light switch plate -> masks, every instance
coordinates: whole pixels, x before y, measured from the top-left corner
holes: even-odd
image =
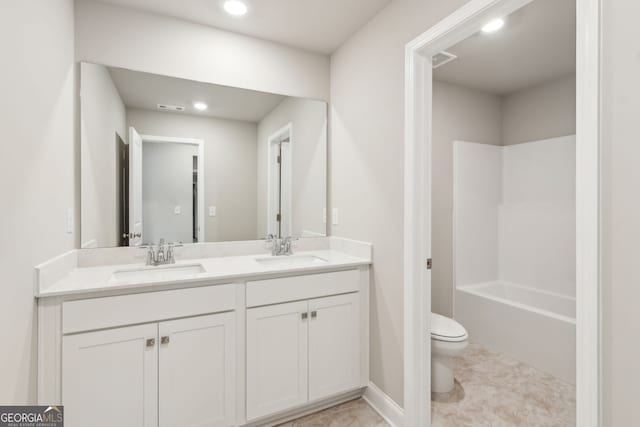
[[[178,205],[174,207],[174,214],[176,215],[180,215],[181,213],[181,206]]]
[[[332,211],[332,225],[338,225],[339,223],[339,217],[338,208],[333,208]]]
[[[214,217],[216,216],[217,212],[216,206],[210,206],[209,209],[209,215],[210,217]]]

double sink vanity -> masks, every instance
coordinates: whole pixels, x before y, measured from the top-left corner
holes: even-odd
[[[219,426],[270,425],[357,396],[368,385],[369,277],[371,245],[332,237],[301,239],[293,256],[271,256],[263,242],[207,243],[176,248],[176,263],[159,266],[145,266],[143,250],[132,248],[74,250],[37,267],[38,335],[38,401],[43,404],[64,404],[67,426],[115,426]]]
[[[327,104],[321,101],[192,81],[122,68],[84,62],[80,64],[81,163],[79,248],[36,267],[38,319],[38,402],[44,405],[63,404],[67,427],[216,427],[276,424],[360,395],[369,382],[369,274],[371,245],[327,236]],[[334,207],[328,219],[337,226],[338,214]]]

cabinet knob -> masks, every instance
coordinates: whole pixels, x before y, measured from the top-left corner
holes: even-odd
[[[317,316],[317,311],[312,311],[311,313],[311,317],[314,318],[318,317]]]
[[[161,344],[168,344],[170,341],[170,337],[168,336],[164,336],[162,337],[161,338]]]
[[[303,320],[308,318],[308,313],[306,312],[302,313],[301,312],[301,317]]]
[[[154,346],[156,341],[155,338],[151,338],[146,340],[146,347],[152,347]]]

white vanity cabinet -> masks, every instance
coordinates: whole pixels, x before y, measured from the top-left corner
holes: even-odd
[[[157,427],[157,386],[158,348],[155,342],[157,335],[157,324],[126,327],[96,332],[89,332],[63,337],[63,400],[65,407],[65,424],[70,427],[91,425],[97,427],[119,426],[124,427]],[[147,340],[153,340],[155,345],[147,345]]]
[[[307,382],[308,362],[308,303],[304,301],[247,309],[247,419],[254,419],[290,408],[307,402],[308,398]]]
[[[233,374],[235,357],[233,313],[223,313],[164,322],[70,335],[63,338],[63,401],[66,407],[67,426],[85,426],[90,419],[92,426],[147,427],[168,427],[201,426],[221,427],[234,425],[234,399]]]
[[[235,285],[221,285],[207,287],[72,301],[62,305],[63,325],[67,332],[73,332],[62,337],[62,402],[66,407],[67,425],[71,427],[91,426],[148,427],[176,427],[195,426],[226,427],[235,425],[235,372],[236,350],[235,312],[229,311],[213,314],[204,313],[235,309]],[[145,320],[151,322],[133,326],[119,326]],[[116,326],[109,329],[94,331],[89,329]],[[185,317],[173,320],[157,320],[174,317]]]
[[[222,427],[234,425],[235,398],[234,375],[236,353],[235,344],[234,312],[225,313],[163,322],[159,324],[159,379],[158,394],[160,427],[176,427],[195,426]]]
[[[64,404],[66,426],[127,427],[226,427],[274,425],[315,410],[359,397],[369,381],[369,263],[365,260],[352,265],[296,272],[271,270],[258,274],[215,281],[153,284],[138,288],[105,290],[99,293],[83,292],[43,297],[38,299],[38,404]]]
[[[363,368],[366,364],[368,350],[364,348],[365,334],[361,313],[360,272],[356,270],[338,272],[253,282],[247,284],[247,302],[256,306],[247,308],[246,340],[247,358],[247,380],[246,401],[247,419],[251,421],[356,389],[363,385]],[[285,302],[273,304],[275,298],[283,301],[308,297],[301,301]],[[320,295],[336,293],[342,291],[347,293],[328,296]],[[267,301],[269,305],[262,306]]]

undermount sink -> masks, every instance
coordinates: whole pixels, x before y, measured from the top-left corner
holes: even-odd
[[[292,255],[290,256],[273,256],[269,257],[255,258],[255,261],[262,265],[267,266],[288,267],[305,266],[320,265],[329,262],[325,259],[314,255]]]
[[[117,271],[111,276],[111,281],[116,282],[137,282],[156,281],[175,280],[207,272],[201,264],[191,264],[189,265],[175,265],[151,267],[147,266],[141,268],[135,269]]]

